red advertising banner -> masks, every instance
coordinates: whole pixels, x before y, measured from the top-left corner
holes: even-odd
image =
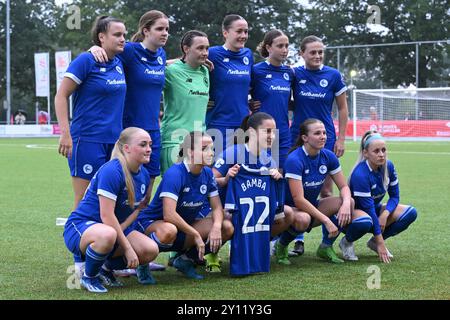
[[[450,138],[450,120],[398,120],[388,121],[366,120],[357,120],[356,125],[356,136],[361,137],[367,130],[376,130],[381,133],[386,137],[423,137]],[[347,126],[346,135],[348,137],[353,137],[353,121],[349,121]],[[335,122],[335,128],[338,130],[337,122]]]

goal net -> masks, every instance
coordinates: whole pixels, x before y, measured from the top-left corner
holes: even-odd
[[[350,113],[350,123],[347,129],[346,135],[352,136],[355,141],[359,138],[368,130],[376,130],[386,137],[398,139],[421,140],[450,140],[450,87],[444,88],[422,88],[357,90],[353,90],[351,98],[352,107]]]

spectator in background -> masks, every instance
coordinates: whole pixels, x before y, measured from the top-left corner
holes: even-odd
[[[41,110],[41,111],[38,112],[38,124],[47,124],[49,119],[49,116],[47,112]]]
[[[19,110],[17,114],[16,114],[14,119],[15,123],[16,124],[20,125],[24,125],[26,121],[26,116],[20,111]]]

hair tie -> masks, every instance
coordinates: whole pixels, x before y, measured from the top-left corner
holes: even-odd
[[[385,140],[379,133],[375,133],[375,134],[368,136],[370,137],[366,139],[364,143],[364,149],[366,149],[371,142],[376,140],[380,140],[385,141]]]

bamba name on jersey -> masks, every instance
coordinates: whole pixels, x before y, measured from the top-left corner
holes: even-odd
[[[259,188],[263,190],[266,190],[266,182],[265,182],[261,179],[255,178],[247,180],[244,184],[243,182],[241,185],[242,191],[246,191],[249,188],[255,187]]]

